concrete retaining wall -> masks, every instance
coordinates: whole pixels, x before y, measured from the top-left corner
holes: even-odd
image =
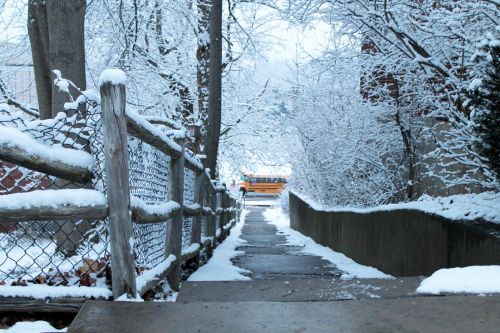
[[[366,213],[346,212],[326,212],[314,210],[310,205],[294,194],[290,192],[290,216],[292,228],[312,238],[318,243],[343,253],[359,263],[375,267],[386,273],[396,276],[406,276],[429,275],[440,268],[500,264],[500,225],[484,222],[454,221],[438,216],[415,210],[397,210]]]

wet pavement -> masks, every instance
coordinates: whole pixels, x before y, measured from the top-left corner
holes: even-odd
[[[420,297],[389,299],[366,299],[355,301],[297,302],[187,302],[168,303],[148,302],[144,303],[91,301],[86,303],[67,333],[174,333],[195,332],[207,333],[262,332],[278,333],[303,332],[319,333],[334,332],[371,333],[418,333],[498,333],[500,325],[499,307],[500,297],[452,296],[454,297]]]
[[[243,246],[236,248],[246,253],[233,259],[232,262],[237,266],[248,270],[252,272],[249,276],[254,280],[263,279],[273,279],[286,280],[290,279],[319,277],[332,278],[338,277],[342,274],[338,269],[326,261],[317,256],[309,255],[303,255],[299,253],[300,249],[299,247],[287,245],[286,236],[278,234],[277,228],[274,225],[267,222],[264,218],[263,213],[267,207],[255,206],[249,208],[249,212],[246,217],[240,238],[248,242]]]

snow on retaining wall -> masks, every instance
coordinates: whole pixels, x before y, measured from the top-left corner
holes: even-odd
[[[290,193],[290,211],[291,227],[321,244],[344,254],[362,264],[375,267],[386,273],[396,276],[406,276],[429,275],[440,268],[476,265],[500,265],[500,225],[491,223],[472,221],[455,221],[419,210],[409,208],[358,210],[317,210],[293,193]]]

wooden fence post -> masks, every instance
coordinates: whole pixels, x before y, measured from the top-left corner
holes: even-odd
[[[234,198],[231,197],[230,199],[231,215],[231,220],[232,220],[236,221],[236,217],[235,206],[236,203]]]
[[[216,223],[217,215],[216,217],[217,207],[217,200],[216,193],[213,187],[210,179],[209,178],[207,182],[208,187],[209,199],[209,205],[212,210],[213,214],[209,215],[208,220],[207,226],[207,230],[208,236],[213,238],[213,245],[214,247],[217,241],[216,232]]]
[[[183,212],[184,198],[184,169],[185,159],[184,157],[185,143],[184,139],[180,139],[176,142],[181,146],[181,154],[179,158],[172,158],[171,156],[169,167],[169,200],[177,202],[180,205],[181,209],[175,213],[167,225],[166,232],[165,258],[170,254],[176,255],[177,260],[174,267],[171,272],[167,277],[172,289],[177,291],[179,288],[181,269],[182,239],[182,228],[184,216]]]
[[[107,197],[109,209],[109,222],[112,272],[112,289],[114,300],[125,293],[132,298],[136,298],[136,286],[134,260],[132,244],[132,223],[130,211],[130,197],[128,164],[127,133],[125,117],[126,96],[125,87],[125,74],[118,70],[105,70],[99,80],[101,99],[102,118],[104,138],[104,145]]]
[[[227,209],[227,204],[226,193],[225,191],[221,191],[220,193],[221,197],[221,207],[220,224],[219,228],[220,226],[221,239],[224,239],[226,235],[225,234],[225,230],[224,228],[227,222],[227,214],[225,211],[226,207]]]
[[[196,173],[194,191],[195,189],[194,196],[194,202],[198,204],[202,207],[201,213],[193,217],[192,231],[191,238],[191,243],[201,243],[201,226],[203,217],[204,181],[205,176],[203,172]]]

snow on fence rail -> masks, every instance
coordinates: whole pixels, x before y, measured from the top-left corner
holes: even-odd
[[[201,164],[185,146],[185,135],[178,130],[166,132],[155,126],[137,113],[126,109],[125,83],[106,79],[106,71],[100,81],[102,125],[102,134],[94,136],[100,146],[91,156],[86,152],[65,148],[52,148],[36,142],[28,149],[25,143],[34,139],[25,137],[12,128],[2,128],[25,140],[18,144],[5,138],[0,143],[0,161],[14,162],[17,168],[25,168],[54,179],[64,179],[80,182],[80,189],[41,190],[25,193],[0,192],[0,219],[0,227],[13,230],[12,239],[16,244],[15,223],[35,224],[39,221],[56,221],[71,219],[84,220],[89,219],[106,221],[100,224],[110,241],[105,247],[110,251],[112,266],[112,292],[115,299],[125,294],[135,299],[137,293],[143,294],[166,276],[174,290],[179,287],[181,262],[195,258],[203,251],[215,246],[225,235],[229,226],[236,221],[240,203],[230,196],[228,191],[211,180]],[[158,159],[161,163],[151,168],[156,173],[144,178],[144,159],[150,158],[134,151],[146,149],[153,157],[162,154]],[[103,272],[108,262],[81,258],[84,267],[91,272],[89,279],[99,279],[95,271]],[[152,187],[157,193],[159,186],[163,188],[163,203],[150,199],[155,193],[148,193],[147,188]],[[188,240],[183,243],[183,227],[187,217],[190,221]],[[191,196],[185,204],[185,180],[191,181]],[[38,253],[28,255],[33,261],[46,253],[42,246]],[[54,264],[57,274],[65,274],[64,269]],[[7,260],[0,255],[0,269]],[[191,171],[192,177],[185,177],[186,169]],[[100,129],[94,126],[93,133],[100,133]],[[161,127],[169,122],[157,122]],[[156,259],[148,261],[149,255]],[[96,181],[96,168],[99,174]],[[158,239],[162,240],[160,249]],[[141,242],[139,250],[137,241]]]

